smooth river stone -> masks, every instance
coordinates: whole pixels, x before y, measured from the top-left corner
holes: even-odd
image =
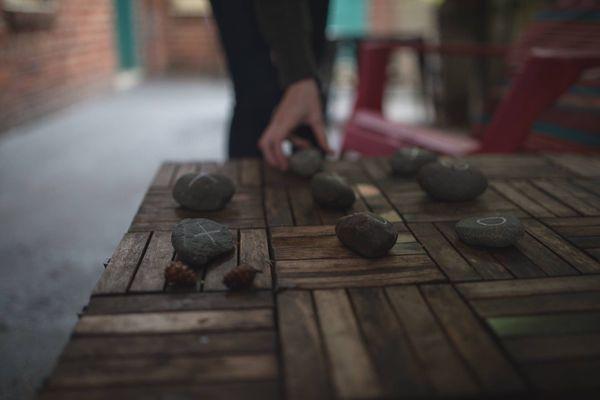
[[[177,254],[178,258],[188,265],[196,267],[201,266],[213,259],[234,249],[234,239],[228,227],[208,219],[198,218],[200,219],[185,219],[178,223],[174,226],[171,238],[172,244]]]
[[[435,199],[450,202],[459,202],[473,200],[483,193],[487,188],[488,184],[487,180],[483,173],[466,162],[458,160],[444,160],[439,162],[430,163],[422,167],[418,174],[418,181],[422,189]]]
[[[190,173],[182,176],[178,179],[173,189],[173,197],[179,204],[185,208],[196,211],[213,211],[222,209],[231,199],[235,192],[235,185],[227,176],[219,174],[198,174]]]
[[[344,245],[360,255],[364,257],[371,258],[381,257],[387,254],[396,242],[398,234],[397,230],[392,223],[377,215],[369,212],[359,212],[340,218],[337,223],[336,228],[336,234],[339,239]]]
[[[460,220],[455,226],[458,237],[464,242],[470,245],[492,247],[506,247],[515,244],[523,234],[524,230],[520,221],[516,216],[509,214],[496,214],[488,216],[471,217]]]
[[[310,177],[322,169],[324,160],[323,156],[320,151],[313,148],[299,151],[293,154],[289,159],[289,165],[290,169],[293,173],[302,177]]]
[[[311,181],[311,188],[313,199],[320,205],[324,207],[338,209],[346,209],[351,207],[354,203],[356,199],[355,193],[351,186],[348,185],[343,178],[335,174],[323,172],[315,174]]]
[[[390,163],[393,173],[398,176],[414,176],[424,165],[437,160],[437,155],[429,151],[416,147],[411,147],[409,148],[404,148],[397,151],[391,158]]]

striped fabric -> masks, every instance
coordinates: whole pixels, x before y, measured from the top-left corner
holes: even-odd
[[[554,105],[542,113],[534,125],[531,134],[523,145],[524,149],[532,151],[561,151],[600,152],[600,68],[587,71],[576,85],[572,86]],[[537,47],[593,51],[600,52],[600,1],[566,1],[552,9],[543,11],[537,14],[534,21],[525,29],[507,60],[510,69],[515,72],[525,61],[531,49]],[[498,100],[506,89],[505,84],[497,89]]]

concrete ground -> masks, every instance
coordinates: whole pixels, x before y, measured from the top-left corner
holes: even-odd
[[[77,314],[86,303],[107,259],[126,230],[156,169],[163,160],[225,159],[225,136],[230,100],[227,81],[170,80],[145,83],[129,91],[116,93],[80,104],[37,122],[13,130],[0,136],[0,218],[2,225],[0,246],[0,399],[29,399],[50,371],[76,321]],[[401,97],[393,108],[397,117],[417,121],[423,118],[423,111]],[[332,98],[332,111],[335,121],[347,114],[351,100],[348,92],[337,91]],[[334,135],[332,143],[339,144],[338,136]]]

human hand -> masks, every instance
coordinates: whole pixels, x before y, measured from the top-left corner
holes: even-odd
[[[333,152],[328,144],[325,131],[325,125],[323,119],[321,101],[317,85],[314,79],[310,78],[296,82],[288,87],[274,113],[268,126],[261,136],[258,146],[262,152],[268,164],[283,170],[287,169],[288,161],[282,150],[282,144],[287,138],[297,146],[303,148],[311,147],[307,140],[291,136],[294,129],[301,124],[306,124],[311,128],[320,147],[327,153]]]

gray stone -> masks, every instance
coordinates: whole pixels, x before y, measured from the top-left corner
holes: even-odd
[[[464,242],[470,245],[492,247],[505,247],[515,244],[519,238],[523,235],[524,230],[520,221],[516,216],[509,214],[495,214],[493,215],[464,218],[456,224],[455,229],[459,238]]]
[[[458,160],[444,160],[439,162],[430,163],[421,168],[418,174],[418,181],[421,187],[432,197],[438,200],[452,202],[457,202],[473,200],[480,195],[487,189],[488,183],[486,178],[481,171],[473,167],[466,162]]]
[[[416,147],[402,148],[394,154],[391,159],[390,162],[391,167],[394,174],[400,176],[412,176],[418,173],[419,170],[425,165],[437,160],[437,155],[429,151]]]
[[[205,264],[211,260],[234,249],[234,242],[233,237],[228,227],[211,220],[201,218],[199,219],[185,219],[175,225],[171,237],[172,244],[179,258],[188,265],[197,267]]]
[[[172,193],[175,200],[182,206],[188,209],[199,211],[213,211],[221,209],[230,201],[235,192],[235,185],[228,177],[220,174],[198,174],[190,173],[182,176],[177,180]]]
[[[351,186],[348,185],[343,178],[335,174],[322,172],[314,175],[311,181],[311,188],[313,199],[320,205],[324,207],[338,209],[346,209],[352,206],[356,199],[355,193]]]
[[[289,166],[291,171],[297,175],[304,177],[310,177],[322,169],[324,160],[321,152],[313,148],[299,151],[293,154],[289,159]]]
[[[381,257],[387,254],[396,242],[398,234],[397,230],[392,223],[377,215],[369,212],[359,212],[340,218],[336,226],[336,234],[340,241],[346,246],[363,257],[372,258]]]

